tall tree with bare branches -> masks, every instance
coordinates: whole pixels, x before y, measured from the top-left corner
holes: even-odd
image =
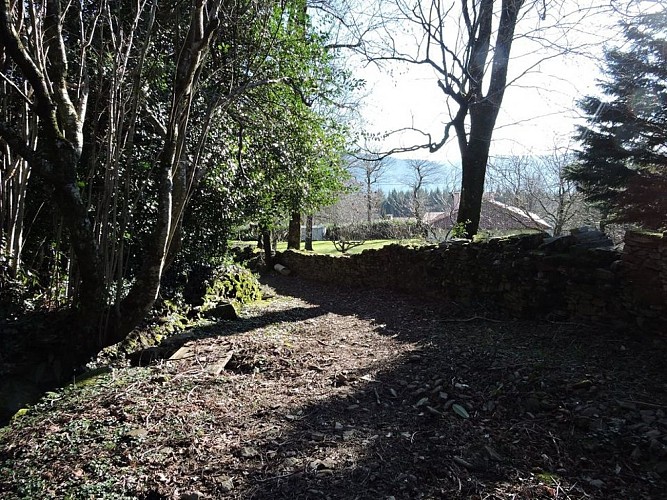
[[[435,137],[424,131],[427,143],[394,149],[390,152],[427,149],[431,152],[439,151],[451,138],[456,141],[461,158],[462,171],[458,222],[464,224],[467,235],[471,238],[478,230],[488,158],[496,124],[507,87],[518,78],[538,67],[541,61],[575,49],[568,37],[592,9],[571,3],[570,7],[564,8],[565,0],[540,1],[530,0],[430,0],[426,2],[395,0],[392,11],[384,17],[389,20],[373,42],[365,45],[363,51],[368,60],[381,64],[390,62],[430,68],[446,103],[447,114],[442,131]],[[551,46],[554,50],[543,58],[534,59],[525,67],[510,74],[509,70],[515,43],[518,38],[535,41],[539,47]],[[557,37],[550,41],[541,31],[548,25],[557,30]]]

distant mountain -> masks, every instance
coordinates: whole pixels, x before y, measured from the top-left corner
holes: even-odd
[[[448,191],[454,189],[458,189],[460,182],[460,166],[433,161],[391,158],[387,161],[387,165],[383,174],[378,182],[377,187],[386,193],[394,189],[401,191],[408,190],[413,182],[415,177],[413,163],[418,161],[425,164],[425,170],[428,171],[427,181],[423,187],[427,189],[434,189],[439,187]],[[363,176],[358,172],[353,173],[359,181],[363,181]]]

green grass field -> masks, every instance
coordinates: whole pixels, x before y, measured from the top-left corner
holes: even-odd
[[[357,246],[349,250],[346,254],[356,254],[368,249],[376,249],[391,244],[396,244],[418,246],[428,244],[424,239],[410,239],[408,240],[367,240],[363,245]],[[341,253],[336,249],[331,241],[313,241],[313,252],[320,254],[341,255]],[[245,246],[249,244],[253,244],[253,242],[231,241],[230,246],[234,245]],[[279,242],[277,245],[277,251],[284,251],[287,247],[287,242]],[[302,251],[304,246],[302,241]]]
[[[377,249],[392,244],[398,244],[406,246],[422,246],[435,243],[422,239],[408,239],[398,240],[384,239],[382,240],[366,240],[363,245],[353,247],[345,253],[350,254],[357,254],[368,249]],[[537,232],[533,230],[512,230],[508,231],[497,231],[493,232],[487,231],[483,231],[475,237],[474,241],[483,241],[493,237],[505,237],[522,234],[529,234]],[[319,254],[342,255],[334,246],[332,242],[328,241],[313,241],[313,252]],[[229,246],[244,246],[251,245],[255,246],[255,242],[247,241],[230,241]],[[287,243],[283,241],[277,244],[277,251],[284,251],[287,247]],[[301,246],[302,251],[304,251],[304,244],[302,241]]]

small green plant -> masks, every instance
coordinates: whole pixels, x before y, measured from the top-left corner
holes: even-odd
[[[466,225],[472,221],[468,220],[464,222],[459,222],[454,225],[451,230],[450,234],[452,238],[467,238],[467,234]]]

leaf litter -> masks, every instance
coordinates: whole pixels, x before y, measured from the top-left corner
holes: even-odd
[[[275,297],[244,309],[241,321],[225,321],[188,331],[165,342],[162,353],[134,366],[116,366],[93,383],[46,394],[42,401],[0,432],[0,498],[229,499],[419,499],[440,498],[505,499],[659,498],[667,489],[667,387],[664,368],[665,344],[663,339],[575,325],[530,321],[472,321],[455,307],[388,292],[336,288],[273,275],[265,280]]]

